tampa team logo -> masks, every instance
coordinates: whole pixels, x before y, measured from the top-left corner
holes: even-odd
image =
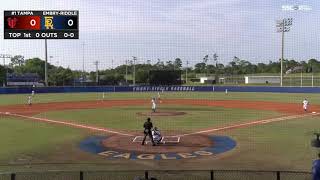
[[[14,18],[9,17],[7,20],[8,25],[11,29],[15,28],[16,24],[18,20],[18,19],[14,17]]]

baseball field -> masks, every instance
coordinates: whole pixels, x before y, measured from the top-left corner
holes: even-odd
[[[151,98],[157,96],[156,92],[132,92],[128,93],[105,93],[103,99],[103,93],[70,93],[48,94],[35,94],[32,106],[27,105],[27,94],[11,95],[0,95],[0,135],[1,139],[0,148],[0,171],[15,170],[71,170],[84,168],[95,170],[143,170],[184,169],[235,169],[258,170],[285,170],[310,171],[312,161],[316,156],[317,151],[310,146],[310,142],[320,125],[320,104],[317,94],[271,93],[241,93],[231,92],[227,94],[219,92],[161,92],[161,99],[158,103],[156,113],[151,113]],[[150,117],[154,125],[159,128],[164,138],[164,143],[152,147],[149,142],[145,146],[141,146],[142,127],[147,117]],[[308,112],[304,112],[302,108],[302,102],[305,97],[310,103]]]

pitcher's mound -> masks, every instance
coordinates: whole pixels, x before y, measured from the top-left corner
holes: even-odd
[[[186,112],[170,111],[158,111],[156,112],[138,112],[137,115],[142,116],[176,116],[188,114]]]

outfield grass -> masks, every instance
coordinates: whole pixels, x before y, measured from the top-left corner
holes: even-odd
[[[157,111],[175,111],[186,112],[186,115],[171,117],[173,116],[156,116],[152,117],[155,126],[156,126],[163,130],[170,130],[174,131],[183,130],[197,130],[205,128],[224,126],[228,124],[236,123],[253,120],[268,118],[280,115],[279,113],[271,111],[260,111],[247,109],[243,109],[200,106],[178,106],[161,104]],[[148,106],[129,106],[127,107],[117,107],[109,108],[87,109],[59,111],[54,111],[42,113],[37,117],[44,117],[49,119],[60,120],[76,123],[99,126],[113,129],[132,130],[142,130],[142,124],[146,121],[146,117],[137,115],[138,112],[149,113],[151,108]]]
[[[199,99],[222,100],[234,100],[257,101],[287,102],[290,103],[302,103],[303,98],[307,98],[311,104],[320,104],[320,101],[318,101],[318,94],[304,93],[265,93],[243,92],[233,92],[229,91],[227,95],[222,92],[164,92],[161,97],[165,99]],[[34,97],[33,102],[36,103],[63,102],[74,101],[83,101],[102,100],[102,93],[55,93],[51,94],[38,94]],[[133,93],[132,92],[128,93],[105,93],[105,100],[120,99],[150,99],[153,97],[157,97],[157,92],[137,92]],[[27,100],[27,94],[19,94],[17,95],[0,95],[0,105],[26,104]]]

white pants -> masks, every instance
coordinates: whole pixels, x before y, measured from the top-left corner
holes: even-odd
[[[153,110],[156,109],[156,104],[152,104],[152,108]]]
[[[152,132],[153,140],[158,143],[159,142],[160,142],[162,137],[160,132],[159,131],[155,131],[153,130]]]
[[[306,110],[307,110],[308,106],[309,105],[303,105],[303,109]]]
[[[155,135],[154,134],[153,139],[155,142],[160,142],[161,138],[161,136],[159,135]]]

